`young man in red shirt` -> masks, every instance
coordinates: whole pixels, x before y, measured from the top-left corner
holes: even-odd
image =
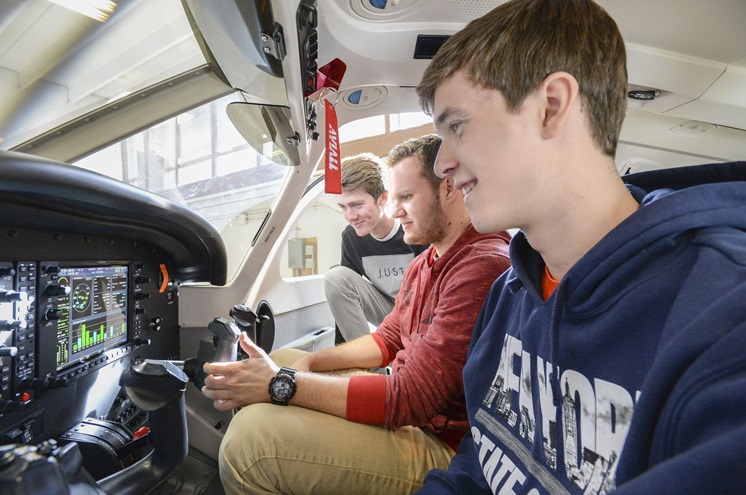
[[[221,411],[244,406],[233,419],[221,445],[220,472],[226,493],[329,493],[404,494],[418,490],[429,468],[446,467],[467,427],[461,374],[474,324],[485,296],[495,278],[508,268],[508,233],[481,234],[474,231],[460,191],[454,188],[452,180],[436,178],[432,168],[441,142],[438,136],[430,135],[403,143],[393,149],[386,160],[391,169],[390,191],[394,204],[393,216],[401,222],[407,243],[432,245],[414,260],[406,272],[394,308],[374,333],[336,347],[297,357],[272,353],[277,362],[294,364],[282,369],[245,338],[240,343],[250,357],[242,362],[207,364],[204,393]],[[342,377],[318,372],[390,366],[392,375],[349,373]]]

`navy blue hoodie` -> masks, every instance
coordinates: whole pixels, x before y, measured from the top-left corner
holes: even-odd
[[[746,161],[645,173],[623,178],[642,207],[613,230],[571,268],[547,302],[540,297],[544,262],[519,231],[510,245],[512,267],[495,282],[482,309],[474,331],[464,377],[470,432],[465,436],[448,471],[432,470],[419,494],[526,494],[530,495],[591,494],[746,494],[746,181]]]

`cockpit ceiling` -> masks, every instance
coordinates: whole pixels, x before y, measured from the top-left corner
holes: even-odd
[[[630,83],[636,86],[658,89],[662,97],[654,103],[650,102],[646,110],[661,113],[676,109],[676,116],[692,119],[711,117],[701,111],[701,105],[680,108],[690,102],[703,96],[706,105],[715,104],[719,124],[746,129],[746,96],[746,16],[746,2],[738,0],[716,0],[705,2],[698,0],[599,0],[616,20],[626,41],[628,50]],[[436,0],[402,0],[393,7],[378,9],[372,6],[382,4],[368,0],[329,0],[326,10],[320,5],[319,51],[321,64],[336,57],[349,62],[345,86],[365,85],[373,81],[383,85],[416,86],[428,61],[412,61],[412,55],[417,34],[452,34],[466,22],[483,14],[504,1]],[[743,88],[734,95],[733,88]],[[381,67],[390,68],[382,74]]]

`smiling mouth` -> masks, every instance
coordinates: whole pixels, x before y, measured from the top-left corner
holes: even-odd
[[[470,192],[476,187],[476,181],[472,181],[462,186],[461,187],[462,194],[465,196]]]

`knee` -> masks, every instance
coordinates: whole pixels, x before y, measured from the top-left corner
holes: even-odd
[[[237,463],[252,462],[247,456],[252,449],[251,446],[252,442],[246,441],[250,434],[249,427],[253,421],[259,421],[263,420],[262,415],[257,413],[255,406],[249,406],[241,409],[232,419],[220,445],[220,458],[221,464],[225,463],[231,466],[236,466]],[[261,432],[261,429],[256,430]]]
[[[236,413],[231,421],[220,446],[220,456],[229,459],[238,458],[245,462],[249,462],[256,457],[253,453],[264,455],[271,449],[277,429],[281,427],[284,415],[288,414],[287,408],[283,408],[267,403],[257,403],[243,408]]]
[[[335,266],[326,273],[324,279],[324,283],[325,293],[328,299],[330,294],[336,294],[345,291],[351,287],[350,282],[354,276],[360,278],[360,275],[353,270],[343,266]]]
[[[263,456],[272,455],[272,433],[274,420],[277,407],[269,404],[256,404],[242,408],[233,418],[220,445],[219,462],[220,476],[224,483],[230,486],[245,486],[246,482],[244,477]]]

